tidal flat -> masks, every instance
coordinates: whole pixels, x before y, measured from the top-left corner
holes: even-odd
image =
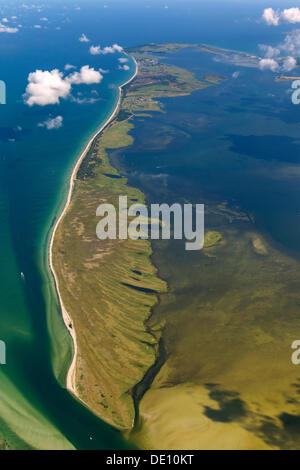
[[[160,273],[168,282],[169,289],[155,310],[154,320],[166,322],[163,338],[166,360],[140,404],[140,420],[134,436],[138,445],[148,448],[160,448],[162,438],[167,448],[210,449],[293,448],[299,444],[299,436],[296,432],[299,408],[299,378],[297,368],[291,362],[291,343],[300,327],[298,282],[300,267],[298,262],[274,249],[263,240],[267,252],[262,253],[254,248],[248,224],[233,223],[221,226],[225,243],[204,251],[192,259],[180,248],[175,248],[171,243],[162,247],[156,246],[154,260],[160,268]],[[177,262],[175,268],[169,269],[175,254]]]
[[[160,346],[162,360],[157,369],[144,378],[145,387],[140,389],[139,418],[130,438],[140,447],[150,449],[291,449],[299,447],[299,371],[291,362],[291,342],[299,336],[300,320],[299,278],[300,274],[299,225],[299,175],[297,133],[298,118],[296,108],[286,121],[291,106],[282,96],[282,86],[275,82],[269,91],[269,82],[248,64],[241,67],[239,79],[232,77],[237,68],[229,61],[216,61],[201,52],[182,50],[161,59],[175,66],[189,68],[199,79],[216,74],[228,78],[217,87],[210,87],[187,96],[160,100],[163,113],[152,113],[152,118],[134,117],[133,145],[125,149],[110,152],[111,161],[128,179],[129,183],[144,190],[148,202],[185,202],[205,204],[206,241],[219,241],[197,253],[187,253],[180,241],[153,241],[153,261],[168,286],[168,292],[160,296],[160,302],[154,308],[150,323],[165,323]],[[291,151],[276,145],[279,138],[284,138]]]

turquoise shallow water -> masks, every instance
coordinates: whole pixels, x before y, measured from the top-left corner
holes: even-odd
[[[100,112],[97,108],[82,110],[81,121],[65,125],[63,132],[53,140],[46,130],[40,136],[39,129],[31,128],[27,142],[23,141],[3,144],[2,158],[1,187],[3,192],[1,217],[4,225],[8,227],[7,234],[3,229],[2,234],[4,241],[1,246],[3,264],[8,267],[3,274],[3,283],[2,310],[6,314],[1,316],[1,338],[7,343],[7,365],[1,370],[17,390],[21,391],[23,398],[58,428],[63,435],[79,448],[92,448],[127,445],[119,441],[118,434],[95,418],[73,399],[57,384],[52,371],[52,361],[56,372],[60,372],[61,384],[71,357],[71,343],[63,325],[47,269],[46,249],[49,230],[63,202],[68,185],[69,175],[76,159],[85,145],[87,140],[106,119],[116,104],[118,93],[117,88],[107,88],[102,99],[104,104]],[[32,435],[31,430],[25,433],[25,439],[31,446],[58,447],[68,444],[60,441],[60,435],[52,442],[52,428],[45,423],[45,438],[49,427],[50,436],[48,444],[39,437]],[[30,120],[36,120],[36,116],[20,116],[19,122],[23,129],[30,127]],[[20,400],[14,390],[12,395],[19,406]],[[10,385],[4,382],[4,390],[10,390]],[[123,78],[116,75],[116,85]],[[14,419],[12,410],[8,417]],[[51,334],[51,346],[48,332],[48,328]],[[46,313],[48,313],[48,326],[46,320]],[[33,423],[35,429],[39,428]]]
[[[7,105],[0,108],[0,257],[1,261],[0,282],[1,313],[0,318],[0,338],[7,343],[7,365],[0,367],[0,430],[11,445],[18,448],[121,448],[129,446],[116,432],[93,416],[73,399],[61,386],[72,354],[72,345],[61,320],[56,298],[47,268],[46,249],[51,227],[64,201],[70,173],[76,160],[90,137],[112,111],[117,98],[117,86],[129,78],[132,72],[119,70],[116,55],[92,56],[87,53],[90,44],[105,46],[115,42],[127,46],[156,41],[204,42],[227,47],[256,52],[258,42],[277,42],[284,29],[270,30],[255,22],[246,22],[249,16],[258,18],[261,8],[257,2],[247,3],[237,9],[235,4],[216,1],[205,7],[196,1],[181,1],[166,8],[157,0],[148,8],[146,2],[136,1],[126,2],[112,1],[107,9],[100,1],[79,1],[80,10],[76,10],[73,2],[52,2],[38,10],[28,4],[28,8],[21,7],[22,1],[14,1],[0,8],[2,17],[18,16],[15,24],[23,24],[18,34],[1,34],[0,50],[2,62],[1,79],[7,83]],[[79,104],[72,100],[62,101],[60,105],[30,108],[24,105],[22,97],[26,87],[28,74],[36,69],[49,70],[56,68],[62,71],[67,63],[80,67],[87,64],[109,70],[100,85],[89,87],[77,86],[74,96],[78,98],[92,98],[92,90],[99,92],[99,100],[94,103]],[[38,123],[58,115],[64,116],[64,127],[53,132],[39,127]],[[92,40],[88,45],[77,40],[84,31]],[[181,65],[189,66],[191,59],[181,57]],[[246,145],[240,140],[232,139],[235,146]],[[132,157],[128,167],[138,163]],[[189,169],[180,167],[183,175]],[[48,22],[40,21],[42,17],[48,17]],[[39,23],[43,28],[34,28]]]

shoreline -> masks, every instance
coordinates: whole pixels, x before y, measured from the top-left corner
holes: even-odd
[[[74,348],[73,358],[67,373],[66,380],[66,387],[68,391],[78,399],[81,403],[86,404],[77,396],[75,382],[75,369],[78,351],[76,332],[70,315],[64,306],[64,304],[60,292],[58,279],[53,264],[53,247],[55,235],[58,227],[67,212],[69,206],[71,201],[75,182],[78,171],[82,162],[88,153],[93,142],[116,116],[118,114],[122,98],[122,89],[132,81],[134,80],[138,73],[138,66],[136,60],[133,56],[130,56],[135,64],[135,72],[131,78],[118,87],[119,91],[119,97],[116,105],[111,114],[102,126],[96,132],[89,141],[76,162],[70,177],[67,198],[64,206],[53,228],[48,249],[48,259],[50,270],[52,274],[64,323],[72,339]]]

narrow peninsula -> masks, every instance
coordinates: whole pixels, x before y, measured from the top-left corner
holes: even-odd
[[[64,321],[74,341],[74,358],[68,374],[67,388],[97,415],[115,427],[123,431],[131,430],[135,423],[136,407],[133,396],[133,388],[142,381],[146,373],[156,360],[163,325],[155,325],[150,328],[147,321],[151,315],[151,310],[158,300],[158,294],[165,292],[167,287],[164,281],[158,277],[157,271],[151,260],[151,243],[147,240],[98,240],[96,236],[96,210],[100,203],[112,203],[117,209],[119,195],[127,196],[129,203],[145,203],[145,196],[141,191],[127,184],[127,179],[112,166],[109,157],[109,150],[130,146],[133,142],[132,132],[135,116],[151,116],[150,112],[163,112],[163,107],[158,98],[182,96],[220,83],[224,77],[209,77],[199,80],[189,71],[166,63],[156,53],[173,53],[188,45],[166,44],[168,45],[151,45],[127,50],[137,64],[137,70],[132,80],[120,89],[120,98],[117,109],[106,124],[90,142],[78,161],[72,175],[67,203],[54,229],[50,249],[50,262],[61,304]]]

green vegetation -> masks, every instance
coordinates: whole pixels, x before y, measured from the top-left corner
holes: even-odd
[[[268,251],[266,245],[261,237],[256,234],[251,233],[250,235],[249,233],[249,237],[252,243],[253,248],[255,252],[256,253],[260,255],[267,255],[268,253]]]
[[[165,283],[157,277],[156,270],[150,261],[151,249],[150,243],[145,240],[98,240],[96,236],[96,226],[99,221],[95,215],[98,205],[104,202],[113,204],[117,208],[119,195],[127,195],[129,201],[144,203],[144,195],[136,189],[128,186],[126,178],[113,178],[109,175],[119,176],[117,172],[110,164],[105,149],[118,148],[129,145],[134,141],[128,133],[133,125],[127,121],[120,122],[116,121],[96,140],[79,172],[75,191],[67,214],[57,230],[54,247],[54,262],[65,307],[72,317],[77,337],[79,351],[76,366],[76,384],[78,396],[99,416],[120,429],[126,430],[133,426],[135,414],[131,390],[142,378],[155,361],[160,331],[156,332],[148,327],[146,322],[157,299],[156,293],[166,291]],[[93,162],[93,174],[91,174],[86,162]],[[152,294],[134,289],[134,287],[151,290]],[[141,273],[138,277],[135,271]]]
[[[222,237],[221,233],[214,231],[209,231],[205,234],[204,241],[204,248],[210,248],[220,243],[221,242],[223,237]]]
[[[223,81],[227,79],[226,78],[216,74],[211,74],[209,75],[203,76],[203,80],[214,84],[218,84]]]
[[[114,149],[129,146],[133,144],[133,138],[127,133],[134,127],[133,124],[127,121],[123,121],[118,124],[110,127],[109,132],[104,132],[101,143],[102,148],[109,149]]]
[[[143,45],[136,47],[127,48],[127,52],[134,55],[137,53],[175,53],[183,49],[190,47],[194,47],[198,46],[196,44],[176,43],[168,43],[164,44],[150,43],[151,44]]]
[[[0,441],[0,451],[6,450],[10,450],[11,449],[9,445],[6,440],[2,440],[4,441]]]
[[[146,46],[143,46],[139,49],[135,49],[134,55],[138,63],[139,73],[136,79],[126,87],[121,112],[131,114],[138,112],[149,111],[162,111],[162,104],[157,99],[163,97],[172,97],[188,95],[195,91],[206,88],[212,84],[216,84],[219,82],[208,83],[197,80],[192,72],[182,68],[159,62],[158,58],[154,56],[150,56],[144,51]],[[186,47],[186,45],[181,46]]]

